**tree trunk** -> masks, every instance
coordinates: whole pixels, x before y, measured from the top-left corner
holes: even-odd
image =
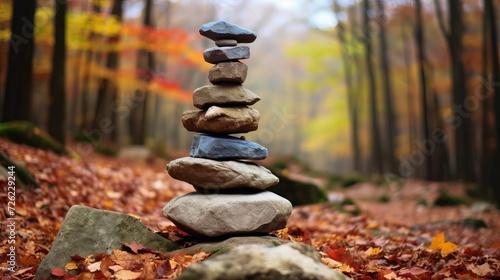
[[[11,25],[11,35],[9,49],[8,64],[5,91],[2,114],[2,121],[21,120],[33,121],[35,119],[31,117],[32,89],[32,70],[34,46],[34,18],[36,7],[36,0],[27,0],[25,1],[12,1],[13,5],[13,9]]]
[[[92,70],[93,54],[92,47],[95,43],[96,35],[91,32],[88,39],[90,42],[90,47],[85,53],[86,58],[84,63],[82,63],[83,80],[82,83],[82,101],[81,103],[82,119],[80,123],[80,130],[82,131],[91,129],[90,111],[89,104],[90,94],[91,96],[90,87],[90,79]],[[100,6],[95,4],[92,7],[92,12],[96,14],[100,14]]]
[[[448,33],[444,26],[444,20],[441,7],[438,0],[435,0],[436,11],[439,25],[446,39],[448,46],[452,65],[451,66],[452,90],[453,108],[454,114],[451,120],[451,123],[455,132],[455,144],[454,148],[455,172],[455,178],[465,181],[470,181],[474,179],[472,149],[470,133],[470,118],[471,112],[467,112],[463,107],[467,96],[466,91],[465,73],[462,58],[462,35],[463,31],[462,12],[462,1],[458,0],[448,0],[449,18],[449,23],[450,29]]]
[[[351,65],[352,58],[350,57],[345,35],[345,27],[343,22],[339,20],[337,27],[338,31],[337,33],[338,39],[341,44],[342,60],[345,73],[344,78],[350,118],[351,124],[351,140],[353,156],[353,167],[354,171],[361,172],[361,160],[359,139],[358,132],[358,111],[356,91],[353,84],[353,77]],[[340,7],[335,0],[333,4],[334,11],[339,19]]]
[[[50,83],[50,101],[49,108],[48,133],[61,143],[63,145],[65,145],[65,133],[66,129],[65,125],[66,119],[66,105],[65,82],[65,73],[66,51],[65,36],[66,22],[65,20],[66,16],[67,0],[59,0],[55,2],[55,8],[56,12],[54,24],[55,31],[54,36],[55,41],[54,42],[52,62],[52,71]]]
[[[415,98],[413,89],[415,88],[414,80],[413,80],[411,72],[411,57],[412,53],[411,46],[411,39],[407,33],[405,26],[407,24],[402,24],[400,29],[401,35],[401,39],[403,43],[403,48],[404,54],[406,83],[406,100],[408,119],[407,123],[408,127],[408,149],[410,153],[416,149],[416,146],[414,142],[418,137],[419,133],[417,115],[415,107],[418,102]]]
[[[356,73],[353,76],[353,82],[354,90],[357,95],[357,106],[356,119],[355,123],[362,127],[362,122],[363,122],[361,114],[365,109],[365,102],[361,102],[364,98],[364,74],[362,70],[364,66],[362,54],[360,49],[355,47],[357,45],[351,42],[347,45],[348,49],[347,51],[351,56],[353,60],[353,73]],[[356,10],[358,6],[354,5],[348,8],[348,18],[350,26],[350,31],[354,36],[356,32],[360,30],[360,24],[358,23],[357,16],[360,13]],[[361,142],[357,145],[359,145],[359,159],[360,171],[365,175],[369,175],[369,167],[367,163],[369,160],[369,158],[364,158],[363,155],[368,154],[365,150],[364,152]],[[360,140],[358,136],[358,141]]]
[[[491,191],[493,194],[493,199],[499,207],[500,205],[500,133],[500,95],[499,97],[500,89],[500,59],[498,51],[498,43],[495,8],[492,0],[485,0],[485,11],[488,15],[489,23],[488,21],[490,35],[491,49],[492,89],[495,94],[494,99],[495,129],[495,150],[493,156],[493,171],[492,178]]]
[[[365,51],[365,60],[369,85],[369,97],[370,109],[371,139],[372,146],[371,147],[371,171],[380,174],[383,172],[382,159],[382,155],[380,139],[380,132],[377,117],[377,103],[376,90],[377,90],[373,64],[371,58],[373,54],[372,49],[372,43],[369,37],[371,33],[369,13],[370,11],[369,0],[364,0],[363,11],[364,39]]]
[[[423,28],[422,11],[422,7],[421,0],[415,0],[416,6],[415,10],[416,14],[416,18],[414,34],[417,51],[417,58],[418,64],[421,94],[422,113],[423,135],[423,139],[430,139],[429,113],[428,98],[428,90],[426,73],[427,63],[426,59],[424,45],[425,47]],[[425,177],[429,176],[432,172],[432,168],[431,153],[424,153],[425,159],[423,163],[425,170]],[[416,166],[413,168],[417,168]]]
[[[379,39],[380,63],[382,72],[381,74],[384,93],[385,113],[385,123],[387,136],[384,147],[384,165],[385,169],[384,172],[395,172],[397,163],[394,155],[396,147],[395,143],[396,131],[396,123],[393,105],[390,69],[390,65],[387,53],[388,49],[386,35],[386,22],[384,6],[382,0],[378,0],[379,18]]]
[[[147,122],[147,113],[149,94],[147,88],[136,90],[136,94],[143,94],[144,98],[132,110],[129,121],[129,127],[132,143],[138,145],[145,145]],[[138,51],[137,64],[137,69],[139,72],[139,78],[146,86],[152,78],[155,65],[154,60],[154,54],[146,50],[142,49]],[[146,0],[144,12],[144,18],[143,22],[144,28],[149,29],[153,28],[154,24],[153,23],[151,11],[153,5],[152,0]]]
[[[99,144],[100,140],[108,140],[112,142],[116,142],[117,134],[116,111],[113,107],[113,101],[117,99],[118,95],[118,88],[115,80],[111,80],[106,77],[100,80],[99,83],[94,118],[92,123],[93,131],[99,132],[102,136],[95,142],[93,142],[94,145]],[[118,68],[118,52],[114,50],[108,52],[108,55],[106,65],[107,69],[114,71]],[[115,0],[112,8],[111,15],[114,15],[121,23],[123,9],[122,7],[124,0]],[[110,44],[117,44],[120,39],[118,34],[108,39]],[[110,115],[106,113],[110,111]]]
[[[462,8],[461,1],[455,0],[449,0],[450,20],[450,51],[452,58],[452,69],[453,101],[455,105],[462,106],[467,96],[466,91],[465,74],[462,59],[462,41],[463,25],[461,11]],[[474,178],[473,167],[473,159],[471,154],[472,150],[470,132],[470,112],[467,112],[468,116],[461,117],[461,125],[456,125],[455,131],[456,143],[455,147],[457,174],[459,179],[466,181],[470,181]],[[457,109],[454,109],[455,116],[461,116]]]

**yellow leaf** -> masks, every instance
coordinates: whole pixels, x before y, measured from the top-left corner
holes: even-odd
[[[379,226],[379,224],[375,222],[373,222],[369,223],[366,227],[366,229],[377,229]]]
[[[368,257],[375,256],[379,254],[382,250],[381,248],[375,248],[371,247],[365,251],[365,255]]]
[[[445,241],[445,237],[443,232],[441,232],[435,237],[433,239],[430,246],[429,245],[429,249],[435,252],[440,251],[442,257],[445,257],[450,254],[454,252],[458,246],[455,244],[451,242],[443,242]]]
[[[397,279],[397,275],[393,272],[392,272],[390,273],[389,273],[385,275],[384,276],[385,279],[389,279],[389,280],[393,279]]]
[[[71,263],[67,263],[65,267],[66,270],[74,270],[78,269],[78,266],[73,262],[69,262]]]
[[[444,233],[442,232],[433,238],[433,239],[429,248],[430,250],[434,251],[438,251],[441,247],[444,242]]]
[[[343,262],[339,269],[340,271],[350,273],[354,272],[354,268],[346,264],[343,264]]]
[[[441,256],[444,257],[445,257],[450,254],[454,252],[458,246],[455,244],[451,242],[445,242],[441,247]]]

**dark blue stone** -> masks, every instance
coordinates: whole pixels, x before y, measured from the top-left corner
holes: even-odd
[[[268,155],[268,150],[264,147],[256,143],[238,138],[229,136],[217,136],[202,134],[193,135],[193,140],[190,153],[191,157],[205,158],[217,160],[246,159],[254,159],[252,160],[265,159]]]
[[[204,60],[209,63],[215,64],[220,62],[236,60],[241,59],[246,59],[250,57],[250,51],[249,47],[245,46],[236,46],[234,47],[216,47],[207,49],[203,52]]]
[[[252,31],[234,24],[222,20],[218,21],[207,23],[201,26],[199,33],[204,36],[215,41],[223,39],[233,39],[240,43],[252,43],[256,38],[256,34]]]

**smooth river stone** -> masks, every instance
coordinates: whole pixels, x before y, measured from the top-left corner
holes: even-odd
[[[219,160],[244,159],[250,159],[254,160],[265,159],[268,155],[268,150],[264,147],[256,143],[238,138],[229,136],[218,136],[198,134],[193,136],[193,140],[190,153],[190,157],[205,158]]]
[[[227,46],[237,46],[238,41],[231,39],[222,39],[220,40],[216,40],[215,42],[216,46],[220,47]]]
[[[206,189],[216,190],[237,188],[244,187],[264,190],[279,183],[279,179],[266,168],[260,165],[251,162],[235,161],[222,161],[200,158],[188,157],[184,157],[172,161],[167,164],[167,170],[170,176],[174,178],[191,184]]]
[[[259,111],[245,106],[229,107],[223,107],[213,106],[205,110],[191,110],[183,112],[181,119],[183,126],[189,131],[203,133],[229,134],[244,133],[257,130],[260,117]]]
[[[238,235],[252,233],[268,233],[272,231],[284,228],[290,215],[292,208],[291,202],[271,192],[264,191],[254,194],[209,194],[191,193],[172,199],[163,209],[163,215],[174,223],[180,229],[193,235],[211,237],[215,237],[229,235]]]
[[[252,31],[242,27],[235,24],[230,23],[223,20],[207,23],[201,26],[199,33],[203,36],[215,41],[225,39],[233,39],[240,43],[252,43],[257,38],[256,33]]]
[[[248,105],[252,105],[259,101],[260,97],[254,93],[249,90],[238,84],[222,84],[218,85],[209,85],[198,88],[193,92],[193,105],[200,109],[205,109],[210,107],[214,105],[227,107],[228,106]]]
[[[247,76],[248,66],[245,64],[238,61],[231,61],[229,62],[222,62],[217,64],[210,69],[208,76],[209,81],[213,84],[228,83],[238,83],[240,84],[244,82]]]
[[[209,63],[215,64],[220,62],[236,60],[242,59],[246,59],[250,57],[250,51],[249,47],[245,46],[233,46],[231,47],[217,47],[206,49],[203,53],[204,60]]]

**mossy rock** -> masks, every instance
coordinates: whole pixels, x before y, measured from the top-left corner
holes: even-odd
[[[256,236],[252,236],[237,236],[225,238],[217,239],[211,239],[203,240],[199,243],[188,247],[176,250],[169,252],[169,255],[172,256],[178,253],[190,254],[194,254],[201,251],[210,253],[212,257],[225,253],[231,249],[235,248],[238,246],[246,244],[259,244],[268,247],[275,247],[280,245],[289,243],[290,241],[276,237],[268,235]]]
[[[440,189],[440,194],[438,198],[434,201],[434,205],[437,206],[450,206],[467,205],[469,204],[467,200],[461,197],[452,195],[442,189]]]
[[[14,142],[21,144],[25,144],[33,147],[38,148],[45,150],[49,150],[57,154],[62,155],[69,155],[69,153],[62,144],[38,128],[32,123],[24,121],[13,121],[7,122],[0,123],[0,138],[6,138]]]
[[[317,186],[313,184],[309,183],[301,182],[290,178],[286,176],[279,170],[274,168],[270,168],[271,172],[279,178],[279,183],[276,185],[268,189],[268,190],[277,194],[289,200],[292,204],[294,206],[313,204],[325,202],[327,201],[327,197],[325,192]]]
[[[0,150],[0,175],[1,175],[7,178],[12,176],[8,173],[13,171],[6,169],[11,166],[15,167],[14,171],[16,179],[16,185],[18,185],[24,189],[28,189],[34,187],[36,188],[39,187],[38,183],[33,175],[29,171],[25,166],[13,160],[6,154]]]

